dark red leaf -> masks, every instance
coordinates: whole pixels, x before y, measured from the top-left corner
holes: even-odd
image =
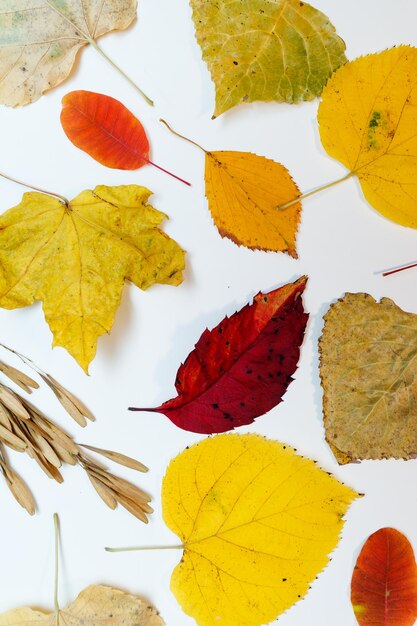
[[[207,434],[224,432],[245,424],[250,424],[254,419],[270,410],[281,401],[298,363],[300,349],[308,317],[304,311],[301,296],[306,284],[306,277],[266,294],[258,293],[252,305],[247,305],[240,311],[225,319],[211,331],[205,330],[195,347],[177,373],[176,386],[178,396],[153,409],[130,409],[163,413],[176,425],[186,430]]]
[[[417,618],[417,570],[413,548],[405,536],[394,528],[382,528],[370,536],[361,551],[357,560],[352,579],[351,588],[351,600],[358,623],[362,626],[412,626]]]

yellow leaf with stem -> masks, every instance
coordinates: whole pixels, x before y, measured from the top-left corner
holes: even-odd
[[[163,482],[162,497],[164,518],[169,528],[180,537],[184,551],[183,558],[172,574],[171,588],[185,612],[193,617],[200,626],[259,626],[274,619],[307,593],[309,586],[329,561],[329,554],[338,543],[346,510],[358,494],[317,467],[314,462],[297,455],[289,446],[254,435],[227,434],[204,440],[181,453],[171,462]]]
[[[321,139],[324,147],[329,154],[343,163],[350,171],[346,178],[352,175],[357,176],[367,201],[378,211],[387,218],[402,225],[417,228],[417,47],[400,46],[383,52],[362,57],[346,64],[334,74],[324,89],[318,115]]]

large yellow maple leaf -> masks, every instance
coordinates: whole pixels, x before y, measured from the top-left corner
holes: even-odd
[[[348,63],[335,72],[323,92],[323,100],[319,107],[318,118],[322,143],[328,153],[343,163],[359,180],[366,199],[378,211],[389,219],[406,226],[417,228],[417,118],[416,114],[417,100],[417,48],[400,46],[383,52],[366,56]]]
[[[329,561],[328,555],[337,544],[343,524],[342,517],[357,494],[317,467],[313,461],[298,456],[289,446],[254,435],[227,434],[204,440],[183,452],[172,461],[164,478],[162,495],[164,518],[168,526],[180,537],[184,550],[183,558],[172,574],[171,587],[184,611],[193,617],[200,626],[259,626],[273,620],[307,592],[310,584]]]
[[[41,193],[25,193],[21,203],[0,216],[0,306],[9,309],[30,305],[36,300],[42,301],[45,317],[54,336],[53,346],[64,346],[86,371],[95,355],[98,337],[110,331],[120,300],[125,280],[129,280],[143,290],[155,283],[177,285],[181,282],[184,265],[184,252],[177,243],[160,230],[158,226],[166,216],[146,203],[152,192],[143,187],[128,185],[115,187],[99,186],[81,193],[67,205],[55,198]]]

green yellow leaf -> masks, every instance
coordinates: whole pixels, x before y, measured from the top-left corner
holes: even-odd
[[[67,206],[55,198],[39,193],[25,193],[20,204],[0,216],[0,306],[9,309],[27,306],[38,300],[42,301],[45,317],[54,336],[54,345],[66,348],[85,370],[95,355],[98,337],[110,331],[120,300],[125,280],[129,280],[143,290],[156,283],[175,285],[181,284],[184,265],[184,251],[158,227],[166,216],[147,203],[151,192],[143,187],[128,185],[115,187],[98,186],[93,190],[83,191]]]
[[[87,44],[94,44],[97,39],[108,32],[127,28],[136,16],[137,0],[2,0],[0,7],[0,103],[12,106],[23,105],[37,100],[41,95],[59,84],[68,77],[74,64],[78,51]]]
[[[324,394],[323,403],[326,438],[340,464],[354,460],[387,458],[391,457],[409,459],[417,456],[417,353],[415,340],[417,335],[417,315],[404,312],[391,299],[383,298],[379,304],[372,296],[362,293],[348,294],[331,306],[325,317],[325,325],[320,341],[320,372]]]
[[[284,211],[277,211],[276,206],[298,197],[299,189],[284,166],[272,160],[251,153],[231,151],[218,151],[206,153],[205,179],[206,183],[206,194],[213,219],[221,235],[230,239],[238,245],[243,245],[252,249],[257,249],[287,252],[296,258],[296,237],[302,204],[298,203]]]
[[[307,593],[310,584],[328,563],[328,555],[337,545],[343,524],[343,516],[357,494],[317,467],[314,462],[300,457],[288,446],[253,435],[227,434],[204,440],[183,452],[172,461],[164,478],[162,494],[164,518],[167,524],[180,538],[184,547],[183,558],[172,574],[171,588],[185,612],[193,617],[199,626],[258,626],[270,622]]]
[[[27,607],[10,611],[0,615],[0,626],[25,626],[29,625],[50,626],[62,626],[66,625],[77,626],[105,624],[109,626],[163,626],[164,622],[157,612],[156,609],[136,596],[131,595],[110,587],[99,585],[95,585],[87,588],[79,594],[78,598],[68,607],[57,612],[49,613]]]
[[[332,72],[346,61],[344,42],[336,33],[327,16],[308,4],[299,0],[241,0],[235,3],[224,0],[190,0],[196,32],[196,36],[216,87],[215,117],[241,103],[261,100],[294,103],[315,98],[321,94],[323,88]]]
[[[346,64],[333,75],[323,92],[323,96],[318,115],[322,143],[329,154],[343,163],[359,180],[365,197],[374,208],[390,220],[406,226],[417,228],[417,118],[416,114],[417,100],[417,48],[400,46],[383,52],[363,57]]]

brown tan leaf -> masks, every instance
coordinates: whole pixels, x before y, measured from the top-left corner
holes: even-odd
[[[364,293],[348,294],[331,306],[324,318],[325,323],[320,342],[320,373],[324,394],[323,403],[326,438],[339,464],[362,459],[400,458],[409,459],[417,456],[417,315],[402,311],[391,299],[383,298],[379,303],[370,295]]]

